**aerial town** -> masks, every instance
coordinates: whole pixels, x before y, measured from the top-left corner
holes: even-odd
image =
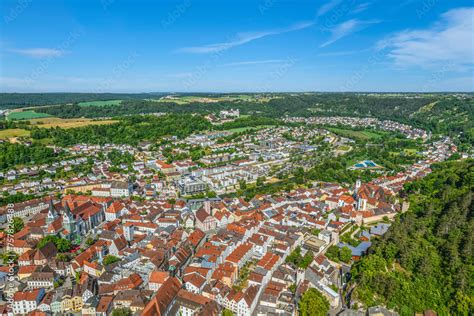
[[[347,0],[165,0],[0,0],[0,316],[474,316],[474,0],[405,0],[401,1]]]
[[[351,264],[358,261],[367,251],[373,241],[386,233],[393,218],[407,210],[409,204],[397,195],[405,183],[425,177],[431,172],[430,164],[448,159],[457,149],[448,136],[431,142],[426,131],[388,121],[381,122],[373,119],[341,118],[307,119],[294,117],[286,121],[304,123],[296,127],[266,127],[242,133],[228,131],[193,134],[181,140],[172,136],[173,146],[142,143],[138,146],[106,144],[102,145],[78,144],[64,149],[68,158],[54,163],[7,170],[1,174],[4,180],[1,190],[6,194],[35,194],[43,197],[7,205],[0,209],[3,245],[9,254],[16,258],[15,281],[6,283],[13,270],[8,265],[1,268],[2,287],[15,315],[39,312],[54,314],[108,315],[117,310],[143,315],[219,315],[225,310],[237,315],[296,315],[298,298],[310,288],[317,289],[327,300],[333,313],[339,312],[347,299],[343,294],[350,276]],[[235,192],[250,184],[270,181],[279,172],[312,165],[311,159],[291,160],[296,155],[313,158],[322,153],[337,156],[351,150],[354,141],[317,126],[333,124],[356,126],[369,125],[383,131],[396,131],[425,143],[422,158],[393,175],[382,169],[372,170],[374,177],[370,182],[356,181],[348,186],[337,183],[314,181],[313,185],[267,194],[258,194],[250,198],[236,197]],[[207,149],[199,160],[186,159],[169,162],[163,152],[188,153],[194,145]],[[20,230],[8,235],[8,224],[15,220],[23,223]],[[115,157],[132,157],[126,161]],[[87,164],[90,169],[77,169]],[[220,113],[228,120],[229,113]]]

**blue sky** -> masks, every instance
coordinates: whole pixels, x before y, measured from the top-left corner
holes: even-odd
[[[2,0],[0,11],[0,92],[173,92],[357,91],[472,91],[474,86],[474,8],[471,1],[451,0],[321,0],[317,1],[239,0],[201,0],[160,1],[122,0]]]

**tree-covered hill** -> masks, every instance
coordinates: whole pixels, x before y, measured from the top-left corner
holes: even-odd
[[[382,304],[395,309],[403,315],[412,315],[416,312],[431,309],[442,315],[472,315],[474,311],[474,271],[473,267],[474,259],[473,245],[474,239],[474,206],[473,199],[474,177],[474,160],[466,160],[442,163],[433,166],[434,172],[422,180],[407,184],[405,190],[411,203],[409,211],[398,218],[383,238],[374,242],[367,256],[354,265],[352,269],[352,283],[356,286],[351,298],[370,306]]]
[[[108,117],[125,115],[162,112],[167,113],[216,113],[221,110],[233,108],[239,108],[242,114],[248,114],[278,118],[286,116],[347,116],[374,117],[382,119],[390,119],[428,129],[434,132],[458,134],[460,132],[464,132],[467,141],[472,140],[474,115],[474,98],[470,95],[418,94],[402,94],[398,95],[378,94],[343,93],[303,93],[299,94],[284,94],[267,102],[247,101],[222,101],[209,103],[203,102],[192,102],[185,104],[179,104],[171,102],[155,102],[142,99],[128,98],[118,105],[108,106],[94,106],[84,107],[74,104],[59,106],[43,107],[36,110],[51,115],[65,118],[80,117]]]
[[[79,143],[102,144],[108,143],[136,145],[141,141],[148,140],[155,141],[164,136],[169,136],[174,135],[181,138],[188,136],[193,133],[210,129],[212,127],[209,121],[208,121],[201,116],[188,114],[184,115],[168,114],[169,115],[157,116],[148,115],[146,116],[128,116],[121,118],[118,123],[107,125],[93,125],[85,127],[66,129],[62,129],[58,127],[49,129],[43,128],[33,127],[31,131],[31,137],[36,140],[40,139],[51,138],[54,144],[60,146],[70,146]]]

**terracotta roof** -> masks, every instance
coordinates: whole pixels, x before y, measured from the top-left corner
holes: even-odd
[[[18,275],[23,274],[31,274],[40,268],[40,266],[32,265],[25,265],[27,266],[23,266],[19,267],[18,271]]]
[[[193,285],[198,288],[200,288],[205,284],[206,280],[204,277],[197,273],[193,273],[193,274],[184,275],[183,280],[185,283],[189,283]]]
[[[156,293],[156,295],[152,298],[143,311],[142,316],[164,316],[167,309],[174,299],[179,291],[181,287],[181,282],[175,277],[171,277],[165,281],[165,282]]]
[[[40,289],[36,289],[36,290],[25,292],[16,292],[13,297],[14,301],[20,301],[24,300],[29,301],[34,301],[39,297],[40,293]]]
[[[108,311],[109,307],[113,300],[113,296],[105,296],[105,295],[100,297],[100,300],[96,308],[96,312],[105,313]]]
[[[210,299],[202,295],[195,294],[185,290],[186,289],[182,289],[178,292],[177,297],[178,298],[179,298],[187,300],[195,303],[200,305],[204,305],[210,301]]]
[[[114,290],[118,290],[135,289],[139,287],[143,282],[143,281],[139,274],[135,273],[133,273],[127,278],[122,279],[116,283],[115,288]]]
[[[162,284],[170,277],[168,272],[162,271],[153,271],[150,273],[149,282],[150,283],[155,283]]]
[[[116,214],[123,209],[124,209],[124,205],[118,201],[114,201],[106,210],[105,212],[110,213]]]
[[[196,217],[199,221],[203,223],[209,216],[210,218],[210,214],[206,212],[207,211],[203,208],[200,208],[196,213]]]

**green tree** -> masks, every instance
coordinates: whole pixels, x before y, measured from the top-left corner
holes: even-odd
[[[24,223],[22,219],[18,217],[14,217],[13,220],[12,226],[13,226],[14,233],[16,233],[20,231],[24,228]]]
[[[132,314],[131,310],[127,308],[121,308],[117,309],[114,309],[112,312],[112,316],[131,316]]]
[[[304,293],[299,303],[299,311],[301,316],[326,316],[329,310],[330,305],[328,301],[318,290],[312,288]]]
[[[224,309],[222,312],[222,316],[234,316],[234,314],[231,310],[227,309]]]
[[[96,241],[96,239],[92,237],[88,237],[86,241],[86,244],[89,246],[93,245]]]
[[[289,289],[291,293],[295,294],[296,293],[297,285],[294,283],[293,283],[287,288]]]
[[[352,257],[352,251],[347,247],[345,246],[341,248],[339,252],[339,256],[340,260],[346,263],[349,263]]]
[[[17,262],[19,255],[16,253],[12,251],[7,251],[0,254],[0,255],[2,259],[4,265],[8,265],[10,261],[11,262]]]
[[[106,265],[107,265],[120,261],[120,258],[117,257],[112,255],[107,255],[103,260],[103,264]]]
[[[54,235],[50,235],[43,238],[38,242],[37,247],[39,249],[43,248],[48,242],[53,242],[60,253],[61,252],[67,252],[71,250],[72,246],[71,242],[68,240]]]
[[[331,245],[327,250],[325,254],[327,258],[335,262],[339,262],[339,249],[337,246],[333,245]]]

